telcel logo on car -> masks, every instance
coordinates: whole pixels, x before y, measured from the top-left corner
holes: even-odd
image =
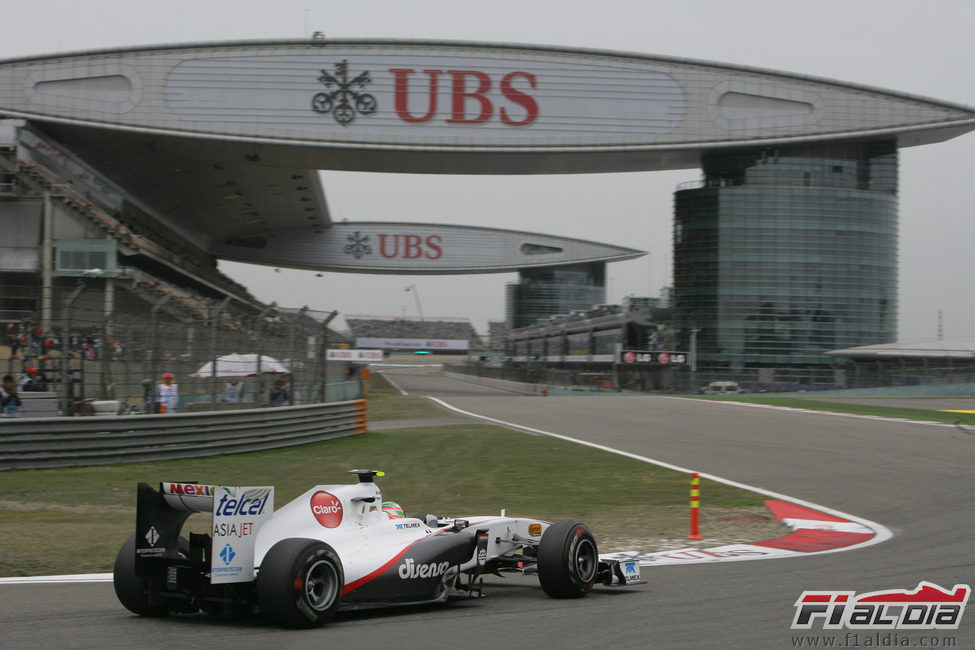
[[[233,498],[226,494],[222,495],[220,499],[214,507],[213,511],[216,516],[256,516],[262,514],[267,503],[270,494],[270,490],[257,490],[257,491],[245,493],[238,498]]]
[[[323,527],[330,528],[336,528],[341,524],[343,517],[343,508],[340,500],[330,493],[323,491],[318,491],[311,498],[310,504],[312,512],[317,520]]]

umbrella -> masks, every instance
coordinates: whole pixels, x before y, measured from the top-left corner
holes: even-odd
[[[190,376],[200,378],[210,377],[214,375],[218,377],[251,377],[257,375],[258,354],[230,354],[216,358],[216,373],[213,369],[213,362],[207,362]],[[260,364],[261,374],[288,374],[288,369],[279,361],[266,355],[260,355]]]

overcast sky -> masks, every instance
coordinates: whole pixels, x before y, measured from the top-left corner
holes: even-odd
[[[745,65],[870,85],[971,106],[975,104],[975,0],[693,1],[660,3],[646,0],[496,0],[486,3],[435,0],[346,2],[298,0],[170,0],[166,2],[35,0],[6,8],[0,59],[88,49],[203,41],[303,38],[318,30],[334,38],[395,38],[484,41],[608,49]],[[701,178],[697,169],[667,172],[521,177],[389,175],[340,172],[322,173],[332,219],[412,221],[483,225],[588,239],[650,251],[646,258],[608,265],[608,300],[616,303],[628,294],[657,295],[661,286],[671,283],[672,194],[677,183]],[[943,311],[943,337],[975,336],[975,302],[972,263],[975,233],[975,133],[943,143],[900,150],[900,339],[936,339],[939,309]],[[342,314],[417,315],[416,296],[426,316],[470,317],[479,331],[504,316],[504,285],[517,277],[513,273],[463,276],[376,276],[309,272],[222,263],[220,268],[249,287],[258,298],[285,306],[338,311]],[[404,290],[414,284],[417,296]]]

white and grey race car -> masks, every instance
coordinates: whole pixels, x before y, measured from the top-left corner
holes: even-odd
[[[383,500],[375,478],[384,474],[373,470],[351,470],[360,479],[357,484],[317,485],[274,512],[274,487],[233,487],[186,483],[162,483],[158,489],[139,483],[136,534],[121,547],[114,565],[114,587],[119,600],[129,611],[146,616],[163,616],[174,613],[262,614],[274,623],[294,628],[324,625],[338,611],[447,601],[452,598],[476,598],[482,595],[483,575],[507,572],[536,575],[545,594],[558,598],[583,598],[596,584],[616,587],[643,583],[638,562],[599,558],[595,537],[584,524],[498,516],[473,516],[460,518],[406,517],[398,506]],[[213,512],[213,534],[191,533],[187,539],[179,535],[186,520],[193,512]]]

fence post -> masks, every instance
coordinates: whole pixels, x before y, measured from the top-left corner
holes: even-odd
[[[338,314],[338,310],[333,310],[325,319],[322,323],[321,346],[321,372],[322,376],[321,391],[321,403],[327,403],[327,384],[328,380],[327,369],[328,329],[328,325]]]
[[[42,270],[41,307],[41,326],[43,332],[51,332],[54,276],[54,250],[53,227],[53,209],[50,191],[46,190],[43,192],[42,225],[42,247],[41,252],[42,258],[41,262]]]
[[[229,295],[214,308],[212,304],[210,309],[211,317],[211,335],[209,357],[211,361],[211,372],[209,384],[210,410],[216,410],[217,406],[216,397],[217,347],[217,335],[219,328],[219,322],[221,314],[231,299]]]
[[[289,405],[295,405],[295,381],[294,379],[296,367],[295,356],[295,330],[300,319],[308,309],[307,304],[298,310],[294,315],[289,328]]]
[[[150,369],[149,386],[144,390],[146,403],[145,406],[145,413],[155,413],[156,387],[158,366],[157,315],[162,306],[171,298],[173,294],[166,294],[163,298],[156,303],[151,309],[150,314],[150,341],[149,339]]]
[[[255,402],[259,405],[263,403],[264,387],[262,368],[263,342],[263,337],[265,322],[265,318],[275,311],[277,306],[276,302],[272,302],[263,309],[257,316],[257,343],[256,348],[257,360],[256,371],[258,386]]]
[[[79,280],[77,286],[71,294],[64,299],[62,314],[61,359],[61,389],[60,410],[62,415],[66,416],[71,415],[69,411],[72,379],[69,375],[69,363],[70,315],[72,305],[85,288],[83,281]]]
[[[114,317],[114,279],[109,277],[104,280],[104,319],[102,323],[102,344],[100,350],[101,389],[102,399],[115,399],[115,383],[112,376],[112,365],[114,353],[114,346],[110,341],[110,337],[113,333],[112,321]]]

